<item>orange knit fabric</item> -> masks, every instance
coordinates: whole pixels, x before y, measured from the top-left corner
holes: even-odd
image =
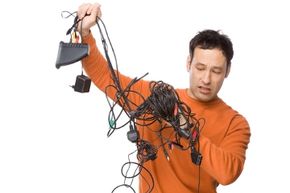
[[[186,89],[176,89],[179,95],[181,101],[187,104],[196,115],[196,118],[203,118],[204,122],[199,139],[200,143],[200,151],[203,157],[201,166],[199,167],[192,163],[190,155],[190,150],[182,152],[179,148],[167,149],[169,156],[169,161],[165,156],[162,150],[158,150],[157,157],[154,161],[147,161],[144,165],[154,177],[154,186],[153,193],[198,193],[199,186],[199,193],[215,193],[218,185],[221,184],[225,185],[234,182],[238,177],[242,171],[245,160],[246,151],[250,138],[250,128],[245,118],[226,104],[219,98],[213,101],[205,103],[194,100],[187,95]],[[106,61],[96,46],[95,40],[91,34],[83,38],[83,42],[90,44],[90,55],[81,61],[86,72],[97,87],[103,91],[109,84],[113,84],[109,70]],[[132,88],[146,97],[150,95],[148,81],[142,80],[134,84]],[[140,131],[145,131],[141,134],[143,138],[150,141],[156,145],[159,143],[156,139],[156,134],[152,132],[146,132],[146,129],[139,128]],[[142,178],[140,178],[140,188],[139,192],[143,193],[148,191],[148,183]],[[121,74],[120,73],[120,81],[123,89],[132,79]],[[128,97],[138,105],[142,102],[139,96],[136,95]],[[108,91],[109,96],[114,98],[114,89]],[[151,130],[157,129],[158,125],[152,125]],[[143,173],[146,179],[146,173]],[[146,180],[150,182],[150,178]]]

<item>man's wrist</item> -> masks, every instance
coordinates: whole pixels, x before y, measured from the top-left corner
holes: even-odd
[[[83,37],[87,36],[92,32],[89,30],[82,30],[81,33],[82,38]]]

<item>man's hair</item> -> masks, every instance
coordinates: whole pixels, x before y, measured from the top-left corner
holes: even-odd
[[[232,60],[234,54],[233,47],[232,43],[229,37],[225,35],[220,33],[220,31],[210,30],[205,30],[198,32],[197,35],[192,38],[189,45],[189,50],[191,58],[191,60],[193,59],[194,49],[197,47],[203,49],[213,49],[215,48],[220,49],[226,58],[227,62],[227,69],[230,67],[231,63],[231,58]]]

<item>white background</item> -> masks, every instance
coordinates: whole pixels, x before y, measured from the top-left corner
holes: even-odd
[[[108,124],[107,119],[109,110],[104,94],[92,86],[89,94],[76,93],[68,86],[74,84],[76,75],[81,73],[80,62],[57,70],[55,64],[59,41],[69,39],[65,34],[74,19],[63,20],[60,15],[62,10],[75,11],[83,1],[28,1],[0,1],[1,34],[0,116],[0,193],[38,192],[49,193],[111,192],[114,187],[122,183],[123,179],[120,172],[122,164],[127,161],[127,155],[135,149],[126,138],[125,134],[127,129],[116,132],[107,139]],[[231,38],[234,44],[235,54],[232,64],[232,71],[219,94],[226,102],[245,116],[251,125],[252,136],[243,173],[235,183],[217,188],[220,193],[271,192],[287,192],[289,188],[288,175],[290,171],[289,142],[289,58],[290,33],[289,24],[290,12],[286,0],[237,1],[183,0],[178,1],[152,0],[141,1],[127,0],[102,0],[103,19],[107,27],[118,58],[120,71],[131,76],[140,76],[149,71],[147,79],[162,80],[176,87],[186,87],[188,83],[188,75],[184,66],[188,52],[188,41],[199,31],[205,29],[220,29]],[[97,27],[91,29],[99,41]]]

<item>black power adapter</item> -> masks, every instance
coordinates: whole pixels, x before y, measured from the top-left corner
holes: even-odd
[[[74,91],[82,93],[89,92],[91,83],[91,80],[86,76],[82,74],[80,76],[79,74],[76,78],[76,81],[74,86],[71,87],[74,89]]]
[[[201,164],[202,159],[202,155],[197,151],[196,151],[194,147],[192,147],[191,152],[191,159],[194,164],[199,165]]]

